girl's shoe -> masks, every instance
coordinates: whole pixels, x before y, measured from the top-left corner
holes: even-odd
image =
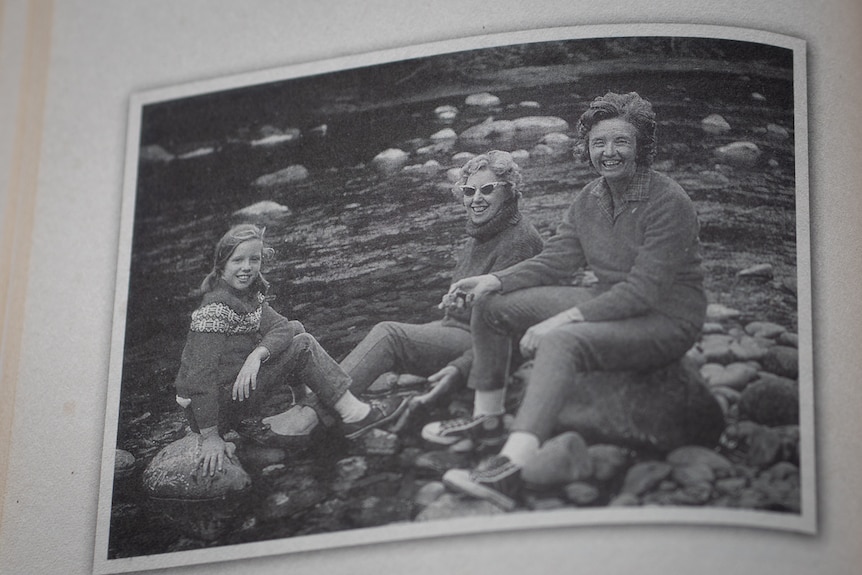
[[[523,485],[520,467],[512,463],[506,456],[496,455],[483,461],[472,471],[461,469],[451,469],[444,474],[442,480],[447,487],[464,494],[491,502],[506,511],[511,511],[516,507]]]
[[[358,422],[348,423],[343,423],[342,428],[345,438],[350,439],[354,439],[359,437],[372,429],[377,428],[396,419],[404,410],[407,406],[408,398],[395,396],[394,397],[386,398],[379,400],[371,400],[369,403],[371,408],[367,416]]]
[[[423,427],[421,435],[425,440],[435,444],[449,446],[465,439],[471,439],[478,445],[488,446],[501,444],[505,438],[505,427],[502,415],[480,415],[429,423]]]

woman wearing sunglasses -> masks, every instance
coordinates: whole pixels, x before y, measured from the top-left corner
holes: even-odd
[[[464,292],[467,304],[473,308],[471,328],[475,358],[467,385],[476,392],[473,417],[428,424],[423,430],[425,440],[448,446],[465,438],[493,443],[496,438],[507,437],[500,453],[481,462],[474,470],[449,470],[442,479],[451,489],[494,502],[505,509],[516,507],[522,483],[519,471],[534,458],[541,444],[552,435],[562,406],[568,401],[578,401],[582,374],[590,371],[654,370],[683,356],[700,334],[706,311],[697,217],[692,201],[675,181],[649,168],[656,151],[656,119],[650,103],[634,93],[609,93],[593,101],[577,125],[581,147],[575,155],[591,164],[599,176],[577,193],[558,230],[541,254],[505,270],[456,282],[450,292]],[[536,360],[510,432],[506,437],[502,422],[506,375],[511,337],[519,334],[521,354]],[[588,265],[600,282],[593,288],[572,286],[572,274]]]
[[[460,179],[454,190],[455,195],[461,198],[466,211],[468,241],[458,256],[452,282],[468,277],[494,272],[536,255],[542,250],[543,242],[535,227],[522,217],[519,207],[522,180],[520,170],[508,152],[491,151],[471,159],[462,167]],[[341,366],[352,378],[351,391],[357,395],[365,392],[378,377],[387,372],[407,373],[427,377],[434,387],[436,397],[458,381],[465,381],[472,363],[470,327],[470,312],[464,304],[464,300],[454,293],[446,296],[440,306],[444,311],[442,319],[424,324],[410,324],[388,321],[378,323],[350,354],[341,362]]]

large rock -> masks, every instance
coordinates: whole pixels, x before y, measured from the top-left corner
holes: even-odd
[[[755,422],[770,426],[794,425],[799,423],[799,395],[797,382],[779,377],[765,375],[755,382],[748,385],[741,395],[739,405],[740,414]]]
[[[305,180],[308,176],[309,172],[303,165],[292,165],[279,171],[261,176],[255,180],[253,185],[257,187],[271,187],[296,183]]]
[[[507,120],[489,120],[470,127],[463,131],[460,135],[460,139],[468,143],[477,143],[488,144],[496,142],[505,142],[513,139],[516,131],[514,122]]]
[[[751,142],[742,141],[740,142],[734,142],[717,148],[714,153],[719,162],[738,167],[752,167],[756,164],[762,153],[758,146]]]
[[[696,367],[689,359],[684,358],[663,368],[646,373],[632,372],[594,372],[581,375],[566,399],[558,420],[560,429],[576,431],[591,443],[608,443],[638,448],[643,447],[667,451],[683,445],[694,444],[711,447],[716,444],[725,426],[724,416],[720,406],[700,376]]]
[[[145,470],[143,476],[143,485],[146,492],[155,497],[189,500],[209,499],[221,497],[231,492],[241,491],[251,486],[251,479],[239,463],[229,460],[225,461],[222,471],[218,471],[212,476],[201,473],[197,464],[197,454],[201,435],[190,433],[184,437],[170,444],[157,453]]]

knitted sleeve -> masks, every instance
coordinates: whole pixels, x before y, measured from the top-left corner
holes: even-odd
[[[260,333],[262,337],[259,345],[267,348],[271,355],[278,355],[287,349],[296,335],[306,332],[303,326],[299,321],[289,320],[272,309],[267,302],[263,302],[260,323]]]

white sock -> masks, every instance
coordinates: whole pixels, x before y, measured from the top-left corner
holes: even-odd
[[[533,458],[539,449],[540,443],[538,437],[531,433],[519,431],[515,431],[510,434],[500,453],[508,458],[514,464],[522,467]]]
[[[338,399],[333,407],[341,417],[344,423],[353,423],[361,420],[369,414],[371,406],[364,403],[354,396],[351,392],[347,391],[342,397]]]
[[[502,415],[505,411],[504,403],[505,395],[505,389],[500,389],[496,390],[477,390],[475,393],[473,417],[483,415]]]

